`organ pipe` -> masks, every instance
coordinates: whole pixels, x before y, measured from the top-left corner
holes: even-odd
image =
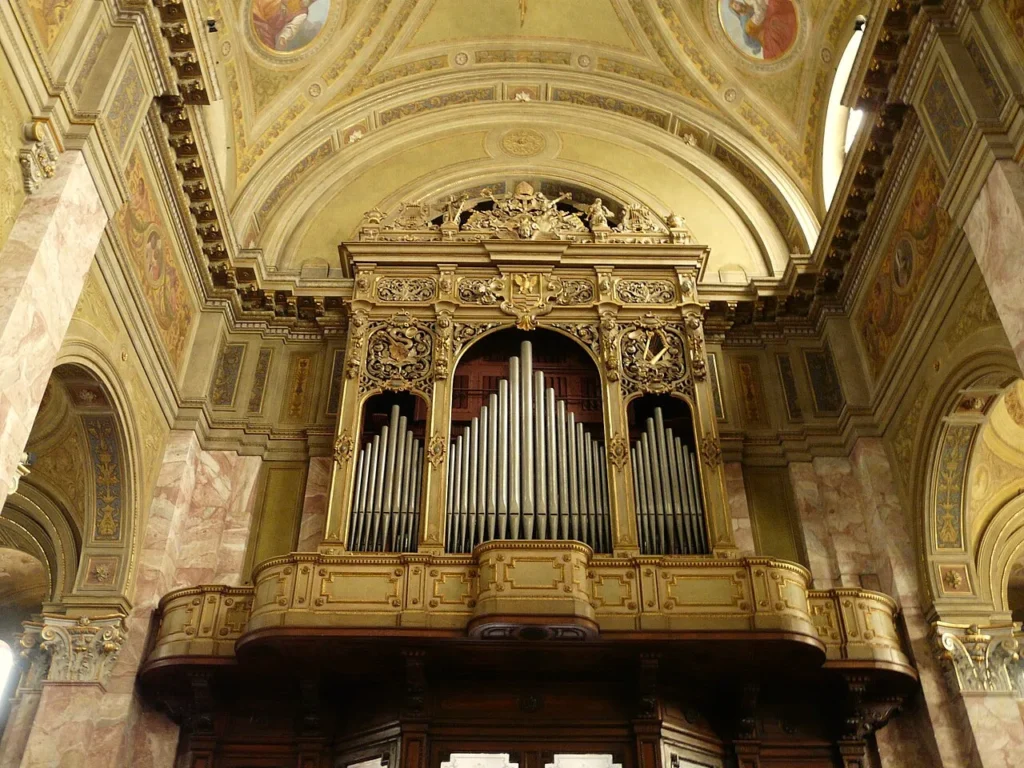
[[[545,373],[533,369],[532,342],[523,341],[519,356],[509,359],[509,373],[466,429],[451,442],[446,517],[446,546],[449,552],[468,552],[482,542],[495,539],[534,540],[572,539],[583,541],[597,551],[608,552],[612,548],[605,447],[575,419],[565,402],[556,397],[554,388],[545,385]]]
[[[408,418],[401,414],[398,406],[394,405],[390,411],[388,423],[364,445],[357,455],[355,474],[356,478],[348,545],[351,551],[409,551],[415,549],[418,529],[419,500],[422,478],[422,447],[410,428]]]
[[[646,429],[634,443],[630,452],[634,481],[634,501],[636,505],[638,534],[643,554],[707,554],[708,546],[697,458],[683,439],[665,426],[661,408],[655,408],[653,417],[646,420]]]

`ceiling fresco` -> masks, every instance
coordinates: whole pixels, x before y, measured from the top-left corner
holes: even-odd
[[[571,124],[612,117],[622,122],[613,130],[638,134],[653,125],[703,151],[708,158],[702,173],[738,179],[771,217],[792,253],[806,252],[824,214],[817,174],[826,98],[834,69],[865,0],[396,0],[207,0],[208,11],[218,20],[218,73],[224,98],[219,106],[226,114],[220,139],[228,149],[220,170],[238,230],[249,247],[265,247],[270,218],[285,210],[292,195],[319,199],[325,190],[303,186],[317,165],[344,173],[344,154],[365,154],[400,130],[415,141],[415,125],[439,112],[450,113],[453,127],[478,133],[499,104],[522,105],[524,122],[564,114],[566,105],[578,113]],[[412,169],[391,168],[389,182],[376,184],[381,198],[414,180]],[[444,159],[449,168],[466,159],[456,154]],[[604,159],[592,157],[591,164],[600,169]],[[392,143],[386,161],[400,148]]]

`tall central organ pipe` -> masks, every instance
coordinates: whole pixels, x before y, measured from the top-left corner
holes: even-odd
[[[583,541],[600,553],[611,550],[610,519],[604,446],[587,432],[551,387],[546,387],[543,371],[534,371],[531,341],[523,341],[519,356],[510,358],[508,378],[499,381],[497,394],[491,394],[479,413],[450,444],[445,546],[449,552],[469,552],[479,543],[494,539],[533,540],[573,539]]]

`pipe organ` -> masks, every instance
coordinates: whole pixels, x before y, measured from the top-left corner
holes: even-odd
[[[545,386],[545,372],[534,369],[532,342],[523,340],[519,355],[508,360],[508,378],[498,381],[498,391],[450,444],[447,482],[446,551],[456,553],[470,552],[479,543],[495,539],[530,540],[577,539],[599,552],[611,552],[611,532],[605,445],[580,423],[552,387]]]
[[[356,463],[356,481],[352,507],[352,524],[350,528],[349,549],[355,551],[409,552],[416,550],[422,478],[423,450],[420,442],[409,427],[407,417],[400,414],[399,405],[391,407],[389,422],[359,452]]]
[[[708,550],[700,477],[696,457],[682,437],[673,434],[673,429],[665,427],[662,408],[654,408],[654,417],[646,419],[646,429],[630,448],[634,482],[634,497],[641,554],[706,554]]]

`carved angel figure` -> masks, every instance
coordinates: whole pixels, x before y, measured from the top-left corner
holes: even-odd
[[[598,229],[605,229],[609,228],[608,219],[614,215],[603,203],[602,198],[598,197],[586,208],[587,221],[592,231]]]

